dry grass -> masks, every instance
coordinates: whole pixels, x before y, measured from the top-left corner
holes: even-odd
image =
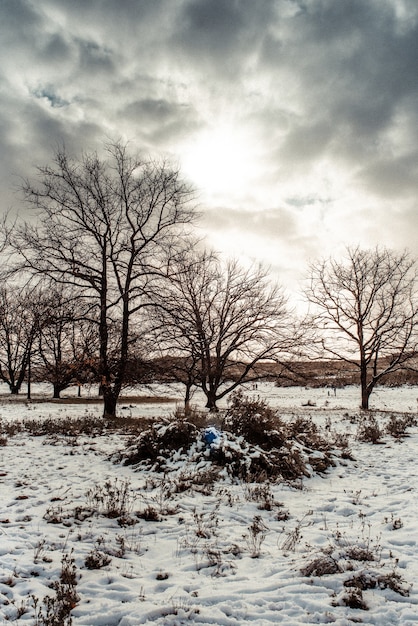
[[[43,395],[33,395],[29,401],[25,395],[13,395],[9,394],[5,395],[0,394],[0,403],[33,404],[39,404],[48,403],[68,405],[71,404],[80,405],[103,404],[103,399],[98,396],[88,396],[82,397],[74,396],[69,396],[58,398],[54,398]],[[119,396],[118,405],[129,404],[135,405],[138,404],[162,404],[176,403],[178,398],[162,396]]]

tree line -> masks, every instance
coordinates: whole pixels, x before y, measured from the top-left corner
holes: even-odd
[[[266,267],[259,265],[244,267],[234,260],[224,260],[195,237],[197,216],[194,191],[169,162],[132,155],[124,143],[107,144],[104,158],[90,152],[73,158],[63,149],[56,152],[51,164],[37,168],[37,176],[24,182],[22,189],[24,200],[30,211],[26,218],[5,216],[2,226],[2,287],[0,291],[0,379],[9,385],[12,394],[18,393],[25,379],[30,384],[35,367],[37,377],[53,384],[55,398],[70,385],[93,382],[99,385],[106,417],[115,417],[118,398],[125,385],[165,375],[184,384],[186,409],[196,386],[204,390],[208,410],[216,410],[218,401],[241,384],[267,376],[261,364],[274,362],[285,373],[298,358],[338,358],[359,368],[362,408],[367,409],[373,388],[389,374],[403,368],[412,367],[417,350],[418,299],[415,260],[406,252],[399,253],[385,248],[370,249],[348,248],[345,260],[325,259],[311,264],[304,294],[312,309],[302,320],[291,310],[282,286],[273,283]]]

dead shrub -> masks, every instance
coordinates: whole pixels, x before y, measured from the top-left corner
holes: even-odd
[[[408,597],[410,592],[410,588],[400,574],[394,570],[386,574],[378,574],[374,572],[366,570],[351,577],[344,582],[344,587],[355,588],[363,591],[370,589],[390,589],[396,593],[404,597]]]
[[[86,492],[87,503],[87,509],[90,511],[95,511],[100,514],[104,515],[109,518],[120,518],[127,519],[131,511],[135,501],[135,494],[131,488],[129,480],[118,481],[116,478],[112,483],[109,479],[102,485],[97,484]]]
[[[376,575],[372,572],[368,571],[364,571],[357,574],[344,581],[344,587],[355,588],[362,590],[375,589],[377,585],[377,579]]]
[[[338,573],[341,572],[341,568],[336,560],[332,556],[328,555],[324,555],[319,557],[315,559],[300,570],[303,575],[308,577],[315,576],[320,576]]]
[[[44,607],[37,608],[36,622],[37,626],[71,626],[72,623],[71,612],[76,606],[79,600],[76,590],[77,580],[77,573],[75,563],[72,555],[64,554],[62,558],[59,580],[52,583],[51,588],[55,591],[55,596],[46,596],[43,601]]]
[[[0,435],[6,439],[6,443],[1,445],[6,445],[7,441],[7,437],[13,436],[21,432],[25,429],[20,421],[14,421],[10,422],[4,419],[0,419]]]
[[[308,444],[314,439],[316,440],[318,433],[318,429],[316,425],[311,418],[307,418],[303,416],[297,415],[294,419],[287,424],[287,432],[289,438],[296,438],[306,444]]]
[[[334,465],[328,444],[321,438],[312,422],[308,420],[297,421],[288,428],[265,402],[247,398],[240,392],[235,392],[223,422],[223,427],[212,440],[208,440],[206,418],[204,423],[205,429],[200,429],[188,419],[178,419],[157,424],[141,433],[135,440],[130,442],[127,448],[113,459],[128,465],[140,465],[152,468],[157,471],[168,471],[173,460],[186,459],[191,463],[205,461],[215,467],[215,474],[208,470],[201,490],[209,491],[211,482],[216,479],[221,470],[216,468],[224,468],[229,476],[249,482],[260,482],[279,479],[292,480],[305,476],[310,476],[312,471],[323,472],[330,466]],[[183,490],[203,483],[183,477],[178,483],[177,490]]]
[[[410,415],[404,415],[398,417],[392,413],[386,426],[386,433],[395,438],[399,438],[407,436],[407,429],[417,425],[417,421],[415,417]]]
[[[111,563],[111,559],[108,555],[100,551],[96,546],[87,556],[84,563],[86,568],[90,570],[100,569],[106,566]]]
[[[252,399],[245,396],[241,390],[232,393],[231,403],[226,413],[223,423],[223,429],[231,432],[239,437],[243,437],[248,443],[259,446],[264,449],[279,448],[285,443],[286,435],[283,431],[284,426],[280,421],[275,411],[265,402],[259,399]]]
[[[346,558],[350,559],[353,561],[374,561],[377,559],[373,553],[370,548],[364,548],[361,546],[351,545],[353,546],[347,546],[344,551]]]
[[[157,522],[161,521],[162,517],[158,511],[155,507],[151,505],[146,505],[143,510],[139,511],[136,513],[137,517],[144,520],[144,521]]]
[[[342,604],[352,609],[369,610],[369,608],[365,602],[363,596],[362,590],[358,588],[354,588],[349,592],[343,595],[341,599]]]
[[[259,558],[261,551],[261,547],[265,539],[269,529],[259,515],[255,515],[252,522],[248,529],[248,533],[244,537],[247,543],[251,558]]]
[[[190,490],[206,495],[210,495],[212,492],[216,481],[219,477],[219,469],[210,465],[209,467],[195,470],[188,467],[178,473],[172,482],[174,493],[181,493]]]
[[[204,411],[200,411],[195,407],[191,407],[187,408],[178,406],[175,411],[173,415],[174,421],[184,421],[189,422],[195,426],[199,429],[204,429],[207,425],[207,413]]]
[[[264,484],[259,484],[247,487],[245,491],[245,496],[248,501],[253,501],[258,503],[259,510],[263,510],[270,511],[275,507],[283,507],[283,503],[275,501],[274,496],[271,490],[271,486],[267,480]]]
[[[54,506],[50,506],[46,511],[43,517],[47,523],[54,524],[60,524],[64,522],[68,517],[64,511],[63,507],[59,505]]]
[[[349,559],[357,561],[362,561],[364,562],[377,560],[371,549],[357,545],[353,545],[345,547],[345,556]]]
[[[210,458],[213,463],[224,468],[232,478],[237,478],[247,482],[263,482],[270,478],[277,477],[280,473],[271,456],[260,448],[250,445],[240,437],[228,433],[228,436],[222,439],[221,443],[215,448],[211,452]]]
[[[357,433],[357,437],[359,441],[375,444],[380,443],[383,433],[382,429],[381,429],[375,416],[369,415],[363,422],[359,424]]]
[[[189,448],[199,437],[199,432],[195,425],[188,421],[184,420],[174,420],[176,421],[156,425],[142,432],[136,440],[131,446],[124,460],[125,465],[134,465],[144,461],[156,463],[156,470],[160,467],[173,451],[182,452],[186,452]]]
[[[395,592],[404,597],[409,597],[410,593],[410,586],[407,586],[406,582],[399,573],[394,570],[387,574],[378,576],[377,581],[378,585],[380,589],[386,589],[388,588]]]
[[[0,421],[0,434],[3,433],[13,435],[19,432],[25,431],[34,436],[53,436],[76,437],[81,435],[98,436],[111,432],[116,432],[137,435],[145,429],[149,423],[145,418],[119,417],[105,420],[101,417],[90,415],[79,417],[71,417],[67,416],[59,417],[49,417],[45,419],[26,419],[21,422],[17,422],[9,423]]]
[[[321,435],[317,426],[312,419],[301,416],[297,416],[287,424],[287,440],[295,440],[311,450],[316,452],[319,451],[327,454],[331,448],[331,443]],[[334,464],[329,462],[329,457],[326,455],[322,457],[314,454],[310,459],[310,463],[315,471],[322,472],[326,470],[329,466]],[[334,447],[341,447],[334,442]]]
[[[27,419],[23,421],[23,428],[33,436],[49,436],[53,435],[70,436],[74,437],[84,434],[96,436],[102,434],[105,430],[105,423],[103,419],[95,416],[86,416],[78,418],[73,418],[67,417],[51,417],[39,420],[33,419]]]

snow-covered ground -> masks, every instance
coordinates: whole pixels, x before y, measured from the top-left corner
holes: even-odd
[[[385,434],[382,444],[361,443],[356,439],[359,396],[358,388],[330,389],[279,388],[260,383],[257,389],[248,390],[278,408],[281,414],[310,416],[319,424],[348,434],[353,460],[341,460],[324,475],[317,475],[289,484],[249,485],[242,482],[219,482],[212,488],[174,493],[175,483],[170,475],[141,471],[110,461],[110,456],[125,446],[127,437],[119,434],[74,437],[13,435],[0,450],[0,623],[44,624],[47,609],[43,597],[57,598],[61,571],[75,567],[77,598],[71,613],[73,624],[82,626],[129,626],[150,623],[168,626],[191,624],[226,626],[324,624],[346,626],[353,623],[408,626],[418,623],[418,594],[415,584],[418,578],[418,502],[416,476],[418,428],[409,428],[409,436],[399,440]],[[6,401],[0,403],[0,418],[9,421],[60,416],[101,415],[101,404],[17,403]],[[372,395],[371,408],[379,410],[378,417],[384,426],[392,411],[417,413],[418,388],[406,387],[396,389],[380,388]],[[155,416],[172,414],[176,404],[127,404],[120,407],[120,414]],[[107,504],[125,494],[126,525],[104,514]],[[181,400],[181,389],[157,387],[151,391]],[[344,584],[354,578],[366,588],[360,594]],[[156,511],[156,521],[137,518],[135,512]],[[363,609],[349,607],[359,595],[363,597]],[[182,469],[185,475],[196,470],[186,464]],[[199,406],[203,399],[197,395],[194,400]]]

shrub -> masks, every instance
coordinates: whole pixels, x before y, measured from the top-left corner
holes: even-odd
[[[283,431],[284,426],[280,421],[275,412],[267,403],[259,399],[251,399],[245,396],[241,390],[236,392],[232,396],[230,406],[226,413],[223,423],[223,429],[231,432],[238,436],[242,436],[248,443],[259,446],[264,449],[279,448],[285,443],[286,435]]]
[[[301,569],[301,574],[308,577],[315,576],[320,576],[338,573],[341,572],[341,568],[336,560],[332,556],[328,555],[318,557]]]
[[[366,570],[356,574],[352,576],[348,579],[344,581],[344,586],[350,588],[356,588],[362,590],[375,589],[377,585],[377,577],[373,572]]]
[[[195,425],[188,421],[180,419],[169,423],[158,424],[143,432],[139,436],[131,447],[129,454],[125,459],[125,464],[130,465],[139,463],[142,461],[149,461],[157,463],[157,467],[174,451],[181,451],[186,452],[192,443],[196,441],[199,436],[199,432]]]
[[[187,409],[183,406],[177,406],[173,416],[174,421],[184,421],[192,423],[196,428],[200,429],[204,428],[207,424],[207,412],[203,411],[199,411],[196,407],[190,407]],[[213,419],[213,416],[210,417]]]
[[[112,482],[109,480],[102,485],[97,484],[86,492],[86,496],[88,503],[88,508],[104,515],[110,518],[121,518],[126,519],[133,506],[135,499],[135,495],[130,486],[130,480],[125,480],[120,482],[116,479]]]
[[[308,418],[298,415],[287,425],[288,436],[292,438],[297,438],[305,443],[308,443],[317,438],[318,434],[318,428],[311,418]]]
[[[106,566],[111,562],[111,558],[106,554],[102,552],[95,547],[87,556],[84,563],[86,568],[92,570],[96,569],[100,569]]]
[[[6,445],[7,441],[7,436],[13,436],[22,431],[24,426],[18,421],[14,421],[10,422],[0,418],[0,434],[2,437],[2,439],[6,439],[6,443],[1,445]]]
[[[135,441],[130,441],[127,448],[114,458],[128,465],[142,465],[158,471],[166,471],[181,458],[194,463],[200,461],[199,472],[206,471],[201,489],[207,492],[221,470],[213,472],[209,465],[225,469],[229,476],[251,482],[282,478],[289,480],[311,475],[313,471],[322,472],[334,463],[331,457],[329,444],[319,437],[315,426],[308,420],[300,420],[287,427],[267,404],[259,400],[245,398],[241,392],[236,392],[223,421],[223,429],[219,432],[213,428],[200,429],[187,419],[179,419],[154,425],[139,435]],[[184,477],[178,481],[177,491],[197,487],[197,482],[193,477]],[[211,430],[216,431],[213,439],[207,436]]]
[[[358,545],[353,545],[345,547],[345,556],[349,559],[356,561],[375,561],[376,557],[371,548],[367,546],[365,547]]]
[[[79,600],[76,590],[77,580],[75,561],[71,555],[64,554],[62,558],[61,570],[59,580],[52,583],[51,587],[55,592],[55,596],[46,596],[43,601],[45,610],[40,606],[36,618],[36,626],[71,626],[72,622],[71,616],[71,612],[76,606]]]
[[[357,588],[353,588],[347,593],[343,595],[342,600],[342,604],[352,609],[369,610],[367,605],[364,600],[362,590]]]
[[[362,591],[375,588],[384,589],[388,588],[404,597],[408,597],[411,589],[406,584],[406,582],[399,573],[394,570],[386,574],[378,574],[374,572],[366,570],[351,577],[344,582],[344,586],[350,588],[354,588]]]
[[[386,433],[390,435],[395,438],[398,438],[406,436],[407,428],[418,425],[415,416],[407,415],[396,417],[393,413],[390,417],[386,427]]]
[[[376,418],[373,416],[368,416],[363,422],[359,424],[357,436],[360,441],[365,442],[376,444],[379,443],[383,435],[383,433],[378,423]]]
[[[136,435],[144,430],[149,423],[147,419],[143,418],[121,417],[108,420],[91,415],[72,418],[68,416],[58,417],[49,417],[45,419],[26,419],[22,421],[18,421],[8,422],[0,419],[0,435],[5,435],[12,436],[18,433],[25,431],[34,436],[49,436],[56,435],[74,437],[81,435],[97,436],[109,432],[117,432]]]
[[[187,465],[184,470],[179,471],[172,483],[172,488],[174,493],[181,493],[190,490],[201,493],[205,495],[209,495],[213,491],[214,485],[219,476],[219,472],[218,468],[211,466],[194,470]]]
[[[255,515],[251,524],[248,528],[248,534],[244,535],[245,540],[246,539],[251,558],[258,558],[261,553],[261,547],[266,537],[268,530],[269,530],[262,519],[260,515]]]

